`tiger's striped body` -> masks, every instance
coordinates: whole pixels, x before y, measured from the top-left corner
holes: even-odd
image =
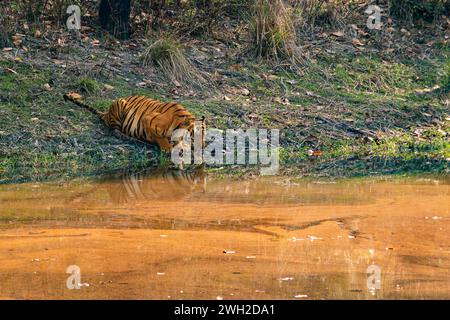
[[[122,134],[145,142],[158,144],[161,149],[168,151],[172,151],[173,145],[171,140],[173,132],[177,129],[186,129],[193,137],[195,117],[181,105],[177,103],[171,102],[166,103],[143,96],[132,96],[113,101],[108,112],[102,113],[91,107],[84,104],[78,99],[74,98],[74,94],[68,94],[63,97],[73,102],[86,108],[101,118],[111,129],[120,131]],[[204,136],[204,117],[202,120],[202,140]]]

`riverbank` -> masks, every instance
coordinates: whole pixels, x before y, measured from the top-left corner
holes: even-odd
[[[143,66],[142,57],[149,39],[136,39],[118,42],[105,37],[97,39],[94,32],[85,31],[86,42],[63,32],[49,33],[45,39],[26,34],[21,37],[21,47],[0,50],[0,183],[64,178],[167,165],[170,160],[154,148],[117,138],[93,115],[61,99],[67,91],[79,91],[91,105],[105,111],[114,98],[139,94],[166,101],[179,101],[197,116],[206,116],[208,126],[222,129],[273,128],[280,129],[280,147],[281,174],[299,176],[315,175],[342,176],[424,172],[448,173],[450,154],[450,136],[448,39],[414,45],[415,55],[405,51],[395,54],[380,45],[381,40],[375,37],[363,46],[342,35],[325,34],[310,41],[304,40],[304,59],[296,69],[255,60],[250,56],[243,56],[235,46],[216,40],[186,40],[183,46],[189,59],[207,82],[199,84],[193,81],[184,83],[168,79],[166,74],[154,66]],[[206,169],[221,174],[241,175],[258,171],[255,167],[225,166]]]

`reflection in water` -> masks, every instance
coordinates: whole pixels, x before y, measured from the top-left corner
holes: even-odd
[[[214,299],[218,296],[228,299],[333,299],[450,298],[450,185],[444,180],[432,178],[344,180],[338,181],[312,181],[281,178],[237,180],[222,180],[208,179],[202,170],[192,172],[172,171],[132,174],[106,179],[61,183],[4,185],[0,187],[0,298],[101,298]],[[70,265],[80,266],[83,282],[90,285],[78,290],[68,290],[65,285],[67,277],[65,270]],[[379,290],[370,291],[367,284],[367,269],[373,265],[381,269],[381,286]]]
[[[147,173],[149,172],[127,173],[118,178],[119,182],[114,184],[108,183],[106,185],[110,196],[113,201],[119,204],[137,202],[135,201],[156,200],[179,201],[185,200],[194,192],[199,190],[204,193],[206,189],[206,175],[203,169],[200,168],[194,171],[175,170],[169,169],[167,170],[161,169],[155,172]]]

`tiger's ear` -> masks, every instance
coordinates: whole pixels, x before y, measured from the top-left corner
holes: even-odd
[[[206,116],[203,116],[202,115],[201,120],[204,124],[206,119],[205,117]]]

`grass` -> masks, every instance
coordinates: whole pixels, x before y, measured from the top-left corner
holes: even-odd
[[[327,146],[322,150],[323,154],[321,160],[333,159],[343,157],[351,157],[366,158],[375,156],[387,159],[392,158],[400,158],[404,160],[421,159],[439,159],[446,163],[450,157],[450,143],[449,139],[450,131],[450,122],[447,121],[446,127],[437,129],[434,127],[423,129],[418,129],[408,132],[398,132],[383,136],[378,141],[370,141],[356,144],[351,141],[346,140],[335,142],[334,146]],[[307,152],[309,148],[303,147],[285,148],[282,153],[282,160],[287,164],[291,161],[301,161],[310,158]]]
[[[230,101],[223,101],[221,96],[208,99],[186,96],[181,97],[180,101],[197,116],[206,115],[209,127],[221,128],[281,128],[281,153],[282,173],[293,175],[305,174],[340,175],[404,172],[447,172],[450,155],[449,147],[448,98],[448,61],[445,55],[426,61],[412,59],[388,61],[379,56],[339,56],[319,55],[314,63],[304,63],[302,75],[283,69],[274,69],[268,64],[251,61],[243,63],[243,68],[231,80],[238,87],[247,87],[257,102],[249,102],[247,96],[237,95]],[[113,99],[134,94],[145,95],[168,102],[166,89],[159,86],[150,88],[134,86],[120,75],[108,76],[85,74],[73,74],[58,70],[54,66],[38,67],[27,62],[0,60],[0,182],[6,182],[89,175],[168,164],[166,156],[144,146],[115,138],[101,122],[87,111],[63,101],[62,94],[70,90],[81,91],[90,105],[105,111]],[[209,168],[216,173],[227,172],[241,177],[256,170],[251,167]],[[167,51],[162,44],[157,50],[155,46],[148,54],[148,63],[156,63],[166,56]],[[374,133],[377,137],[369,140],[350,133],[349,129],[362,129]],[[320,150],[323,154],[318,157],[308,156],[308,150]],[[284,104],[273,102],[276,97],[286,98],[290,103]],[[104,84],[110,84],[115,89],[106,91]],[[265,79],[262,74],[276,76],[271,80]],[[50,84],[51,90],[46,89],[45,84]]]
[[[96,93],[99,89],[99,86],[96,80],[88,77],[87,76],[83,76],[78,79],[75,84],[74,88],[76,92],[87,93],[91,95]]]
[[[81,85],[91,92],[94,80],[86,78],[78,79],[65,79],[64,75],[59,75],[48,70],[39,70],[21,62],[8,62],[0,61],[0,70],[8,67],[17,73],[0,73],[0,182],[12,180],[44,179],[50,176],[71,176],[95,174],[127,168],[137,168],[157,163],[156,156],[145,147],[117,139],[111,133],[101,122],[89,113],[63,101],[62,94],[75,83],[77,87]],[[51,80],[55,83],[51,91],[44,90],[43,85]],[[105,104],[97,106],[102,109],[108,106]]]

